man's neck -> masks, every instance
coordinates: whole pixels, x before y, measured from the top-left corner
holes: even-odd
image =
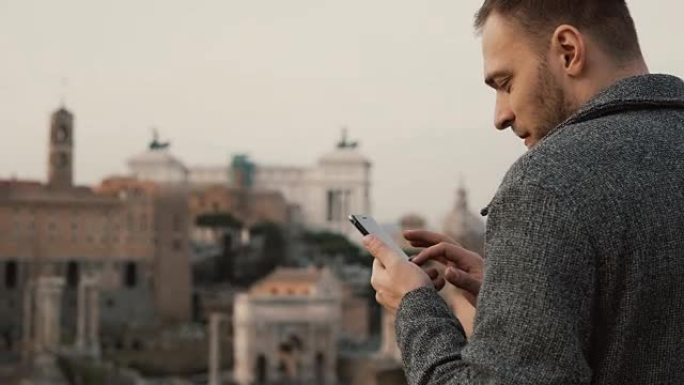
[[[649,69],[642,57],[627,64],[603,67],[602,73],[597,74],[594,78],[595,80],[591,81],[585,89],[585,91],[579,95],[577,107],[583,105],[593,98],[602,91],[610,87],[614,84],[621,80],[631,77],[649,74]]]

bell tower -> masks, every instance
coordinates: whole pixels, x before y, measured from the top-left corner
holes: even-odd
[[[73,114],[62,107],[51,115],[49,143],[48,170],[48,186],[56,188],[70,188],[73,184],[73,137],[74,121]]]

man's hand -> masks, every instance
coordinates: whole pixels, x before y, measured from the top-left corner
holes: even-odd
[[[373,270],[371,280],[371,284],[376,291],[376,301],[388,310],[392,312],[396,312],[403,297],[408,293],[421,287],[431,287],[433,284],[431,277],[416,264],[410,262],[404,257],[395,253],[378,238],[372,235],[369,235],[363,238],[363,243],[366,248],[375,258],[373,265]]]
[[[404,237],[410,242],[413,247],[425,247],[419,254],[412,258],[412,262],[418,265],[424,265],[427,261],[434,260],[443,264],[447,267],[444,273],[444,278],[453,285],[462,289],[467,300],[475,308],[477,299],[483,279],[484,261],[481,256],[460,246],[456,241],[445,235],[423,230],[409,230],[404,232]]]

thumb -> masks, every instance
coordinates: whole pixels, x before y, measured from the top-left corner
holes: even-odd
[[[466,291],[470,293],[476,297],[479,293],[481,285],[481,282],[465,272],[461,270],[452,267],[448,267],[445,271],[444,276],[446,280],[455,286]]]
[[[383,240],[376,236],[371,234],[364,237],[363,239],[363,243],[367,250],[377,259],[378,259],[383,266],[388,267],[400,262],[403,258],[395,252],[383,242]]]

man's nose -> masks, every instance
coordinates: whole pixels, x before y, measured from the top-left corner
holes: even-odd
[[[507,98],[497,95],[497,99],[495,111],[495,127],[499,130],[504,130],[512,126],[515,120],[515,116],[509,105]]]

